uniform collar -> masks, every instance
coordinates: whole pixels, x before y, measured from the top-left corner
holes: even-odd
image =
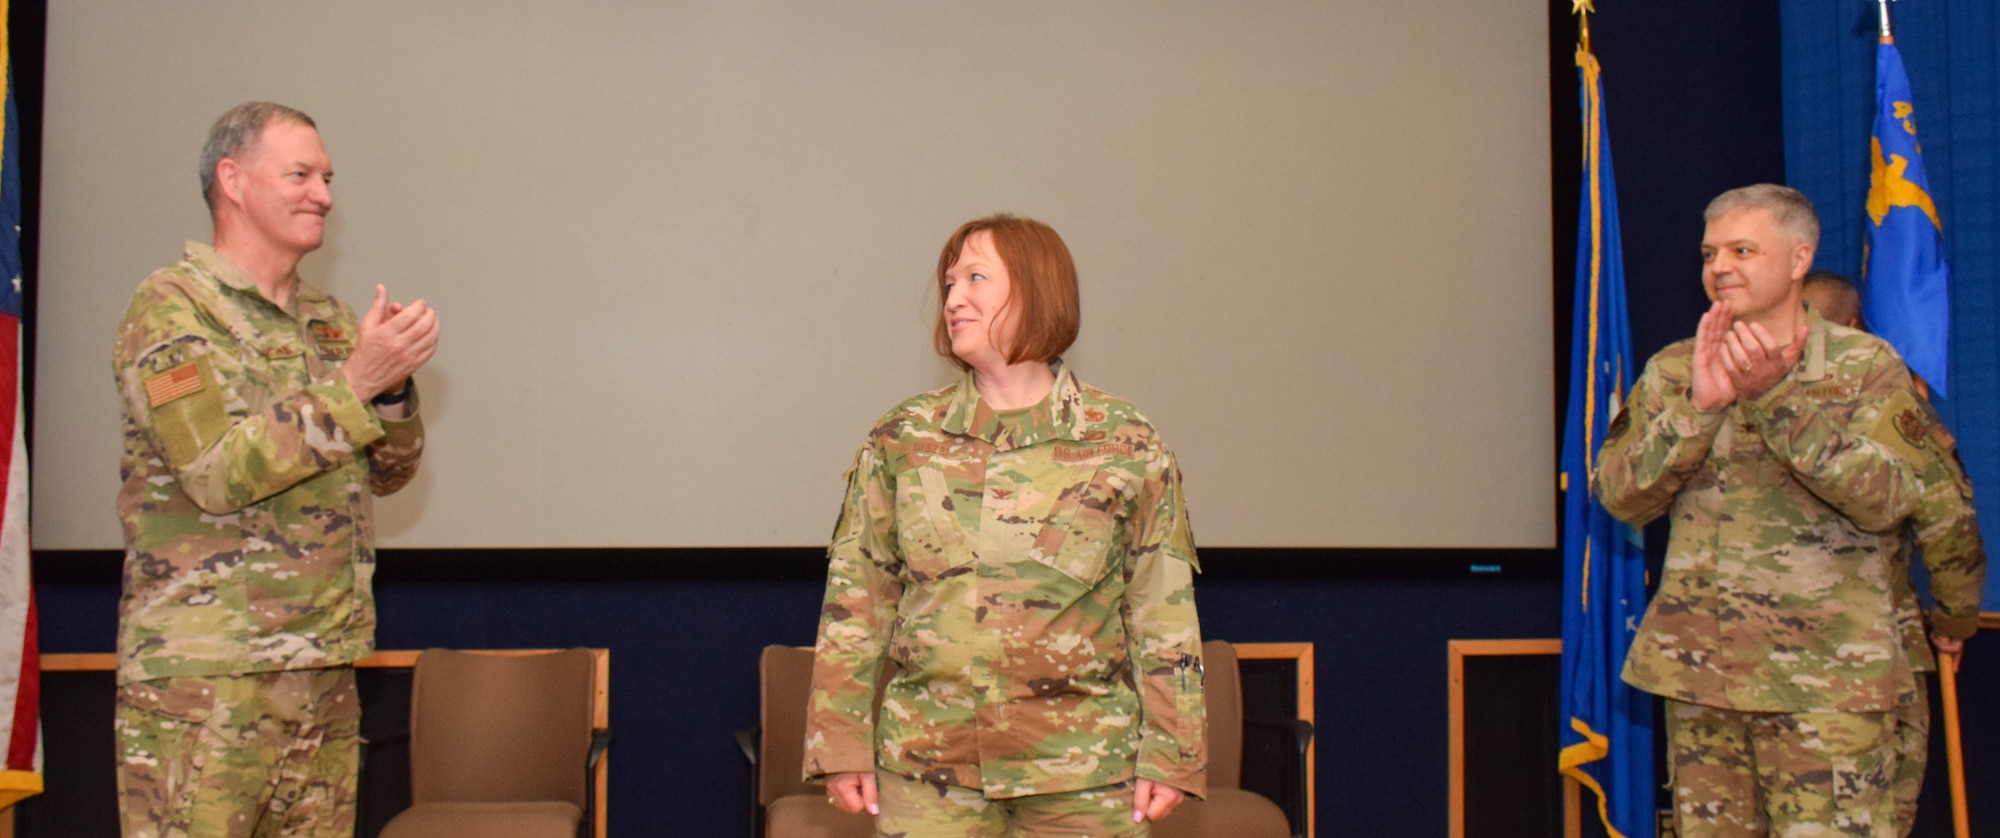
[[[1807,304],[1804,311],[1808,324],[1808,334],[1802,358],[1803,368],[1800,375],[1802,381],[1823,381],[1828,375],[1826,348],[1829,326],[1828,322]]]
[[[1051,440],[1082,441],[1089,438],[1091,426],[1105,422],[1105,411],[1085,409],[1085,392],[1059,358],[1051,364],[1056,378],[1048,397],[1004,424],[998,415],[979,395],[972,376],[969,372],[954,390],[948,404],[941,430],[956,435],[970,436],[985,441],[1001,451],[1024,447]]]
[[[260,300],[276,308],[276,304],[268,299],[240,267],[210,244],[189,240],[183,245],[186,258],[214,277],[220,284]],[[302,315],[312,317],[322,316],[325,305],[330,299],[329,295],[301,280],[294,285],[293,310]]]
[[[190,240],[184,244],[185,257],[208,273],[223,285],[238,291],[261,297],[261,292],[241,268],[211,245]]]

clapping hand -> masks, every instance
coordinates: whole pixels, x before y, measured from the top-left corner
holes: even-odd
[[[421,299],[407,306],[388,301],[386,287],[378,284],[376,298],[360,319],[356,349],[341,370],[350,386],[361,399],[368,400],[383,393],[402,389],[409,376],[433,356],[437,348],[439,321],[435,312]]]

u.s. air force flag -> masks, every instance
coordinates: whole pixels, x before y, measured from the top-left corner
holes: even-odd
[[[1866,208],[1869,217],[1863,312],[1869,328],[1896,348],[1911,370],[1924,378],[1938,396],[1947,396],[1950,307],[1948,286],[1949,268],[1944,258],[1941,220],[1930,193],[1917,138],[1910,86],[1900,55],[1890,38],[1884,37],[1878,47],[1876,89],[1878,106],[1871,143],[1872,162]]]
[[[1589,489],[1595,458],[1635,376],[1626,308],[1615,187],[1596,60],[1586,47],[1576,53],[1582,79],[1584,150],[1568,407],[1561,453],[1561,486],[1564,491],[1565,572],[1562,661],[1562,718],[1559,769],[1598,794],[1600,816],[1613,838],[1654,836],[1652,697],[1624,684],[1619,677],[1645,604],[1644,551],[1636,531],[1607,513]]]

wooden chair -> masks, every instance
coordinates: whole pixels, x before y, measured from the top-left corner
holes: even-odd
[[[1208,793],[1205,800],[1187,800],[1176,811],[1152,826],[1153,838],[1290,838],[1295,834],[1281,807],[1263,796],[1241,788],[1244,716],[1238,659],[1234,647],[1228,642],[1213,639],[1203,644],[1209,761],[1208,766]]]
[[[739,745],[753,766],[752,835],[761,838],[869,838],[874,834],[872,816],[842,812],[827,803],[824,786],[802,781],[805,727],[813,667],[813,649],[774,645],[765,647],[760,658],[761,692],[760,724],[757,728],[738,732]]]
[[[609,740],[609,731],[594,727],[597,656],[589,648],[530,654],[486,654],[438,649],[425,650],[416,663],[412,693],[410,744],[412,807],[393,818],[381,833],[382,838],[579,838],[597,819],[588,816],[592,805],[591,775]]]

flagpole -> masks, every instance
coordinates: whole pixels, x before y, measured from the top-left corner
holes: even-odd
[[[1956,679],[1957,654],[1940,653],[1938,657],[1941,697],[1945,718],[1945,735],[1955,838],[1970,837]],[[1889,6],[1891,0],[1875,0],[1878,8],[1879,45],[1894,46]]]
[[[1579,15],[1580,29],[1580,39],[1579,44],[1583,52],[1589,53],[1591,48],[1588,16],[1594,9],[1590,2],[1581,2],[1574,5],[1573,12]]]
[[[1945,719],[1945,735],[1955,836],[1959,838],[1969,838],[1970,834],[1959,713],[1955,672],[1959,658],[1958,654],[1943,652],[1938,655],[1938,667],[1941,684],[1941,698]]]

